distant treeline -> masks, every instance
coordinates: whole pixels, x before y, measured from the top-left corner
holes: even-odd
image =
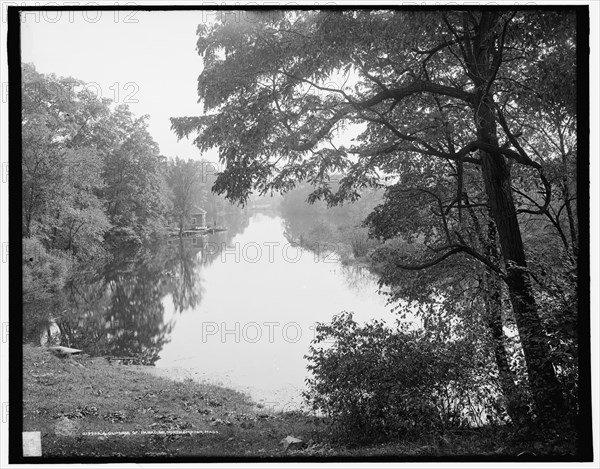
[[[82,80],[38,73],[32,64],[24,64],[22,68],[22,216],[25,322],[39,316],[48,316],[57,308],[61,290],[70,276],[82,266],[88,269],[110,259],[113,253],[126,247],[136,249],[164,235],[167,227],[183,224],[195,204],[208,211],[207,220],[214,220],[232,205],[209,191],[215,178],[215,165],[206,161],[169,159],[161,155],[157,144],[148,131],[147,116],[136,117],[125,105],[117,105],[109,99],[98,97]]]
[[[322,253],[335,252],[343,262],[359,261],[370,262],[367,256],[380,242],[368,236],[368,229],[362,224],[366,217],[383,198],[384,190],[371,189],[365,190],[360,199],[352,203],[330,207],[323,201],[318,201],[308,204],[308,198],[315,188],[308,183],[301,183],[293,190],[284,194],[280,207],[286,223],[286,236],[289,240],[313,251]]]

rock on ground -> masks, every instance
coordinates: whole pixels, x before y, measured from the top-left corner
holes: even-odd
[[[303,440],[296,438],[292,436],[288,436],[282,440],[281,439],[280,444],[282,444],[284,448],[284,451],[291,450],[296,450],[301,449],[303,448],[305,444]]]

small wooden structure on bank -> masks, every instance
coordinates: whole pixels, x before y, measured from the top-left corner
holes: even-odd
[[[195,206],[190,214],[190,225],[189,230],[199,230],[206,229],[206,216],[207,212],[203,209],[201,207]]]
[[[204,244],[203,239],[197,239],[205,235],[228,230],[227,228],[214,226],[209,227],[206,223],[206,217],[207,211],[198,206],[194,206],[188,218],[189,222],[182,230],[175,228],[170,229],[167,244],[171,245],[174,241],[174,238],[180,238],[183,240],[189,240],[191,245],[195,246]]]

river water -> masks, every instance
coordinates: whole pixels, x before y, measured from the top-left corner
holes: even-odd
[[[278,216],[257,213],[250,217],[248,227],[229,241],[223,250],[222,240],[207,241],[205,250],[216,251],[217,243],[222,243],[217,259],[203,269],[199,279],[203,293],[201,301],[193,308],[176,313],[170,298],[165,298],[165,320],[174,322],[169,342],[162,348],[156,367],[184,369],[198,377],[248,392],[253,398],[278,408],[290,408],[301,401],[300,395],[307,375],[305,354],[314,335],[315,323],[329,321],[333,315],[342,311],[352,311],[357,320],[393,318],[383,296],[377,293],[376,279],[363,268],[343,266],[333,255],[325,253],[318,254],[290,244],[284,235],[284,220]]]
[[[384,319],[391,324],[395,321],[384,295],[379,294],[376,279],[363,268],[343,265],[333,256],[325,252],[318,253],[290,244],[289,224],[276,213],[239,212],[236,216],[218,221],[228,227],[228,231],[182,241],[178,238],[162,241],[151,249],[119,257],[101,272],[78,276],[69,287],[64,309],[56,321],[61,330],[58,340],[62,345],[78,348],[89,354],[116,357],[142,357],[144,363],[155,365],[154,372],[173,377],[189,377],[227,386],[247,393],[255,400],[274,408],[289,409],[300,404],[307,374],[305,355],[314,336],[316,322],[330,322],[332,316],[343,311],[353,312],[356,320]]]

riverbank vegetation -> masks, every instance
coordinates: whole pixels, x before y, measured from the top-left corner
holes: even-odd
[[[172,119],[173,128],[181,139],[193,135],[201,151],[217,147],[226,166],[213,187],[232,201],[246,201],[251,192],[291,192],[304,181],[313,187],[307,195],[306,186],[284,199],[283,208],[289,210],[300,193],[311,203],[324,200],[330,208],[382,191],[384,200],[369,208],[362,227],[370,236],[358,254],[369,254],[400,318],[415,314],[423,321],[424,336],[418,338],[335,322],[322,328],[336,343],[328,352],[312,352],[312,403],[349,431],[366,427],[388,429],[391,437],[401,436],[412,422],[425,422],[443,431],[452,415],[452,429],[465,427],[465,408],[459,404],[448,412],[434,399],[405,415],[387,397],[396,396],[401,403],[423,389],[406,378],[442,366],[425,384],[425,397],[460,390],[454,377],[472,376],[497,390],[484,397],[488,419],[576,440],[578,425],[586,435],[589,420],[579,407],[589,397],[579,389],[578,284],[579,228],[577,198],[577,154],[576,74],[577,16],[584,11],[387,11],[346,11],[260,12],[242,28],[221,14],[214,23],[199,25],[197,46],[205,61],[197,89],[207,115]],[[440,350],[477,344],[471,360],[437,361],[435,354],[425,360],[417,346],[433,341]],[[308,232],[310,244],[341,238],[340,225],[317,220]],[[376,368],[379,376],[351,371]]]
[[[410,439],[357,445],[351,435],[339,440],[331,420],[308,413],[278,411],[253,402],[246,395],[219,386],[193,380],[175,381],[154,376],[143,371],[146,367],[110,364],[106,359],[84,355],[59,358],[46,349],[25,344],[23,370],[23,430],[41,432],[43,453],[45,458],[106,458],[176,458],[195,457],[316,458],[371,456],[413,459],[477,455],[494,459],[515,459],[525,451],[567,457],[572,448],[558,441],[545,441],[526,435],[517,435],[502,427],[485,427],[439,434],[435,432],[422,433]],[[303,447],[286,450],[280,442],[288,436],[300,438],[304,443]]]
[[[102,288],[111,285],[119,292],[120,280],[104,273],[152,245],[154,250],[166,234],[169,227],[179,227],[188,223],[191,210],[196,206],[204,207],[210,222],[224,224],[224,217],[235,212],[235,219],[240,214],[223,198],[212,193],[210,189],[216,177],[216,164],[202,160],[168,159],[160,154],[158,146],[148,131],[147,116],[136,117],[127,107],[96,96],[93,87],[78,79],[38,73],[32,64],[24,64],[22,70],[22,111],[23,307],[23,329],[25,341],[39,342],[40,333],[55,319],[64,325],[62,339],[65,345],[82,345],[81,336],[90,332],[86,327],[68,331],[66,324],[79,321],[84,311],[74,311],[93,300],[88,293],[84,299],[76,286],[84,280],[97,285],[95,291],[102,295]],[[129,314],[129,326],[133,328],[135,316],[148,319],[156,308],[149,308],[142,314]],[[75,302],[69,300],[67,291],[79,297]],[[83,343],[99,342],[94,334]],[[86,321],[97,326],[98,318]],[[137,354],[144,355],[144,350],[137,350]],[[155,350],[145,354],[155,356]],[[89,279],[94,271],[97,278]],[[179,260],[190,258],[182,255]]]
[[[249,222],[231,203],[268,206],[260,197],[282,193],[276,202],[286,222],[286,239],[316,252],[336,252],[344,263],[361,263],[375,273],[399,320],[397,325],[358,324],[346,313],[318,326],[316,337],[306,356],[310,373],[305,399],[319,418],[306,414],[268,416],[238,393],[202,384],[168,382],[90,357],[59,359],[38,348],[25,347],[25,429],[42,430],[47,455],[91,456],[280,455],[279,440],[291,434],[312,442],[300,455],[457,455],[516,456],[520,451],[576,459],[588,455],[587,390],[580,388],[580,347],[589,337],[578,330],[589,311],[580,311],[579,279],[588,279],[579,262],[580,242],[577,167],[586,167],[578,157],[577,72],[578,10],[493,10],[456,11],[376,10],[255,12],[256,21],[239,24],[222,15],[198,28],[198,50],[205,63],[197,87],[206,115],[172,118],[172,129],[180,139],[194,136],[200,152],[218,148],[223,171],[217,172],[213,162],[164,158],[148,130],[147,116],[136,117],[127,107],[95,96],[81,80],[38,73],[32,65],[22,65],[23,340],[38,343],[43,332],[52,340],[51,325],[59,327],[58,343],[79,348],[96,357],[117,354],[147,366],[155,363],[171,329],[164,321],[163,299],[169,294],[178,312],[199,304],[202,292],[198,269],[219,252],[199,255],[179,237],[175,244],[162,242],[174,227],[181,233],[198,205],[206,209],[208,223],[222,225],[228,212],[229,237]],[[163,436],[73,437],[73,428],[97,431],[162,429]],[[220,433],[176,436],[175,431],[215,429]],[[226,401],[241,406],[217,418]],[[418,328],[404,321],[415,316]],[[208,408],[198,407],[208,395]]]
[[[363,226],[363,221],[367,216],[383,198],[383,190],[368,190],[363,192],[360,199],[353,203],[340,206],[328,207],[324,201],[316,201],[311,204],[307,204],[308,196],[315,190],[310,184],[304,183],[284,194],[280,206],[281,215],[285,219],[286,227],[286,236],[289,241],[314,252],[323,254],[334,253],[339,256],[342,263],[361,264],[368,267],[373,267],[368,256],[380,242],[369,236],[367,228]]]
[[[114,457],[167,458],[193,456],[270,456],[283,455],[283,446],[278,443],[288,435],[301,435],[308,443],[319,431],[312,418],[294,413],[284,414],[251,402],[246,395],[222,387],[190,380],[178,381],[156,377],[144,372],[142,367],[109,364],[106,359],[86,356],[65,358],[56,357],[48,349],[26,345],[24,349],[24,366],[23,427],[25,431],[41,431],[44,457],[58,457],[77,458],[85,457],[106,458]]]

